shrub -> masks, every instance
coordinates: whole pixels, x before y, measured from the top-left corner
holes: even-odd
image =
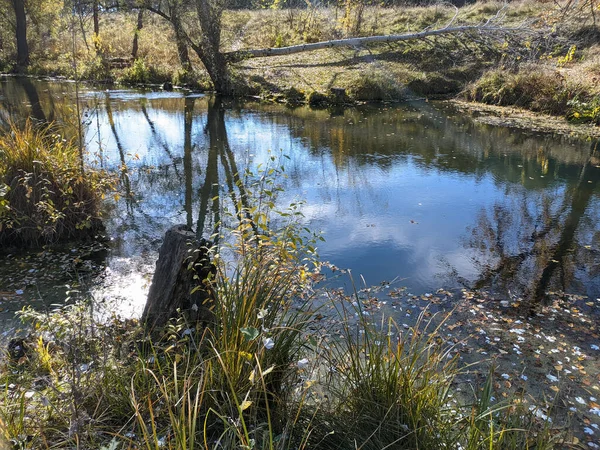
[[[119,82],[127,84],[145,84],[171,82],[172,77],[168,74],[163,72],[151,65],[147,65],[144,59],[139,58],[134,61],[132,66],[123,70],[118,80]]]
[[[316,91],[311,91],[307,98],[308,104],[313,107],[322,107],[327,105],[330,101],[329,97],[326,95],[320,92]]]
[[[352,82],[348,88],[348,93],[351,98],[360,101],[373,101],[398,100],[402,98],[401,87],[391,78],[378,71],[368,71],[360,75],[357,79]]]
[[[596,125],[600,125],[600,96],[593,96],[590,100],[585,101],[578,98],[571,100],[568,104],[570,108],[568,115],[569,120],[576,123],[593,123]]]
[[[558,71],[545,69],[537,67],[526,67],[516,73],[499,69],[492,70],[488,72],[468,89],[466,95],[471,100],[502,106],[516,106],[529,109],[533,111],[557,115],[566,114],[568,103],[576,94],[577,89],[569,85]]]
[[[79,69],[78,78],[81,79],[99,82],[113,82],[113,76],[107,63],[101,56],[94,56],[85,61],[83,61]]]
[[[105,174],[91,169],[84,170],[82,156],[74,143],[64,139],[49,126],[36,128],[29,120],[22,129],[12,126],[10,131],[0,137],[0,243],[7,244],[36,245],[46,243],[92,236],[100,230],[99,205],[102,194],[110,184]]]

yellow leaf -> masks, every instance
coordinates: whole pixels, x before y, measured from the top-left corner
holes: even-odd
[[[252,401],[244,400],[241,405],[240,407],[242,412],[243,411],[247,409],[252,405]]]
[[[267,375],[273,371],[275,366],[274,365],[272,366],[262,373],[262,375],[263,377]]]
[[[253,355],[250,353],[243,351],[239,351],[240,355],[249,361],[252,361],[253,359]]]

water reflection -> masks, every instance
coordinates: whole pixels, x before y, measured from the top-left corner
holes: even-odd
[[[468,245],[478,251],[478,263],[482,273],[473,285],[477,288],[491,286],[524,296],[532,305],[545,300],[548,290],[584,292],[588,290],[597,293],[597,277],[600,260],[598,256],[598,238],[600,234],[597,221],[598,216],[597,203],[591,207],[600,177],[598,141],[591,145],[588,158],[579,171],[578,176],[569,183],[549,191],[540,191],[532,201],[526,190],[519,197],[520,201],[506,202],[496,202],[490,210],[482,209]]]
[[[88,90],[81,93],[86,116],[85,138],[90,160],[120,175],[123,193],[107,202],[107,225],[114,244],[108,262],[112,294],[127,298],[142,297],[165,229],[176,223],[187,223],[203,235],[220,234],[219,226],[234,225],[248,196],[239,175],[268,165],[274,152],[286,154],[286,177],[276,180],[284,189],[277,202],[280,209],[299,198],[307,200],[303,210],[308,227],[323,231],[326,241],[319,250],[322,258],[363,276],[369,285],[396,279],[417,294],[440,287],[469,286],[492,288],[540,300],[546,290],[563,289],[592,296],[600,296],[598,254],[600,250],[598,166],[600,161],[596,145],[481,125],[457,115],[450,107],[421,103],[391,107],[365,107],[342,110],[291,109],[276,105],[225,103],[219,99],[173,93],[146,93],[127,90],[104,92]],[[68,85],[30,81],[37,90],[43,115],[61,120],[73,93]],[[32,94],[12,79],[2,81],[0,118],[27,113],[36,115]],[[229,204],[234,214],[223,215]]]

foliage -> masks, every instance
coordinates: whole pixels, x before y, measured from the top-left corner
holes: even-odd
[[[124,69],[119,78],[118,81],[122,83],[131,84],[163,83],[167,81],[171,81],[171,77],[166,73],[164,73],[153,66],[145,63],[144,59],[139,58],[134,61],[132,66]]]
[[[0,379],[6,387],[0,394],[0,417],[5,425],[4,436],[24,448],[70,447],[77,444],[81,448],[211,449],[224,448],[289,449],[314,448],[329,449],[438,448],[493,449],[552,448],[557,442],[553,431],[517,398],[494,402],[491,375],[473,401],[456,396],[462,370],[432,323],[422,321],[413,329],[399,329],[393,321],[351,323],[353,315],[340,310],[345,320],[340,337],[333,340],[311,330],[310,309],[290,308],[289,298],[259,308],[261,301],[277,299],[290,274],[282,276],[280,266],[272,279],[260,276],[261,271],[247,268],[230,278],[217,277],[223,307],[217,307],[215,324],[207,330],[178,319],[152,340],[135,321],[123,321],[113,318],[98,320],[88,303],[76,303],[45,314],[26,309],[20,315],[32,328],[27,338],[12,340],[0,369]],[[241,319],[230,311],[242,307]],[[246,280],[251,286],[239,285]]]
[[[84,171],[80,151],[73,142],[66,141],[49,126],[36,128],[29,120],[21,130],[14,123],[10,130],[0,137],[0,186],[4,186],[1,191],[0,232],[0,241],[6,244],[17,244],[34,245],[61,240],[85,237],[98,232],[99,226],[99,204],[102,194],[110,186],[106,175],[92,169]]]
[[[111,82],[113,78],[106,61],[100,56],[96,55],[86,60],[78,61],[77,79],[81,79],[99,82]]]
[[[573,122],[578,123],[592,123],[596,125],[600,125],[600,96],[594,96],[588,101],[583,101],[578,98],[575,98],[568,103],[570,110],[568,114],[568,119]]]

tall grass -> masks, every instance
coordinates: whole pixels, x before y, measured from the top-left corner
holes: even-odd
[[[158,334],[150,335],[136,322],[94,317],[89,304],[83,302],[45,314],[28,309],[20,315],[31,325],[28,337],[12,342],[0,367],[0,381],[6,388],[0,392],[0,413],[6,439],[15,439],[21,448],[146,449],[265,449],[272,450],[311,449],[441,449],[445,448],[492,449],[552,448],[552,431],[517,403],[495,404],[490,380],[481,393],[474,387],[474,396],[456,396],[463,371],[452,345],[447,345],[439,331],[441,321],[426,321],[423,316],[412,329],[397,326],[393,321],[365,315],[358,297],[330,299],[337,306],[340,329],[317,331],[311,295],[301,298],[309,279],[293,220],[276,233],[269,230],[260,207],[240,216],[232,266],[215,253],[216,276],[208,282],[213,293],[213,320],[208,324],[188,323],[184,316],[175,319]],[[259,176],[258,185],[270,187]]]
[[[97,233],[100,226],[99,217],[99,209],[102,192],[108,188],[109,182],[105,174],[90,169],[84,172],[80,151],[75,144],[62,138],[51,126],[36,126],[28,120],[21,129],[13,124],[9,130],[0,136],[0,242],[6,245],[36,245],[62,240],[85,237]]]

